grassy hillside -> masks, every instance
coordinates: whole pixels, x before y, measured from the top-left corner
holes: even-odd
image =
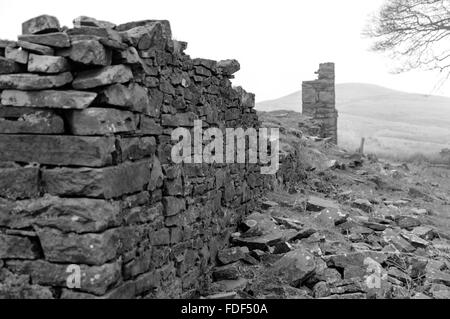
[[[341,146],[348,148],[358,148],[361,137],[366,137],[366,151],[375,153],[379,155],[402,159],[414,157],[418,154],[423,154],[429,157],[435,157],[443,148],[450,148],[450,98],[438,96],[430,96],[397,91],[373,85],[356,83],[337,84],[336,90],[337,108],[339,112],[339,142]],[[301,112],[301,90],[287,96],[271,101],[265,101],[257,104],[256,109],[260,111],[289,110]]]

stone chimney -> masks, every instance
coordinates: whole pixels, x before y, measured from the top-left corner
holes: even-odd
[[[331,138],[331,142],[337,145],[337,122],[338,114],[335,105],[335,67],[334,63],[321,63],[316,74],[318,74],[318,79],[313,81],[305,81],[302,85],[302,104],[303,108],[302,113],[315,119],[321,122],[321,137],[326,138]]]

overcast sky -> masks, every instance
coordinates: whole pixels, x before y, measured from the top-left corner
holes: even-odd
[[[417,72],[395,75],[390,73],[394,68],[393,62],[386,57],[368,51],[371,42],[360,35],[369,15],[382,4],[383,0],[228,0],[224,1],[206,0],[133,0],[111,1],[86,0],[68,1],[42,0],[34,1],[0,0],[0,38],[15,39],[21,30],[21,23],[30,18],[44,13],[57,16],[63,25],[72,26],[72,20],[79,15],[85,15],[117,23],[146,19],[167,19],[171,22],[174,38],[188,42],[187,53],[194,57],[217,59],[236,58],[241,64],[241,70],[236,75],[234,84],[241,85],[248,91],[256,93],[258,101],[277,98],[300,90],[302,80],[315,79],[314,73],[320,62],[336,62],[337,83],[356,82],[371,83],[405,91],[450,96],[450,84],[436,88],[440,75],[430,72]]]

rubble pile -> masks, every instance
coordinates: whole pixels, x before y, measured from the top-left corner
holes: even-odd
[[[206,298],[289,298],[357,299],[376,298],[450,299],[450,233],[449,229],[450,195],[450,171],[443,168],[433,168],[402,163],[398,164],[381,161],[372,156],[367,156],[343,150],[315,137],[303,133],[296,143],[301,156],[296,159],[302,162],[303,178],[297,180],[297,186],[270,191],[260,203],[259,208],[247,217],[232,236],[230,248],[221,252],[220,266],[213,270],[209,290],[204,293]],[[292,114],[275,113],[260,114],[264,125],[277,122],[285,128],[282,140],[293,142],[292,130],[286,122],[295,122]]]

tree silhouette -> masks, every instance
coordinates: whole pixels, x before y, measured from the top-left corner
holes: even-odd
[[[363,33],[367,36],[375,39],[375,43],[372,48],[374,51],[390,53],[399,63],[399,67],[394,71],[399,72],[409,71],[413,69],[438,70],[444,74],[446,80],[450,74],[450,0],[387,0],[380,10],[371,20]]]

